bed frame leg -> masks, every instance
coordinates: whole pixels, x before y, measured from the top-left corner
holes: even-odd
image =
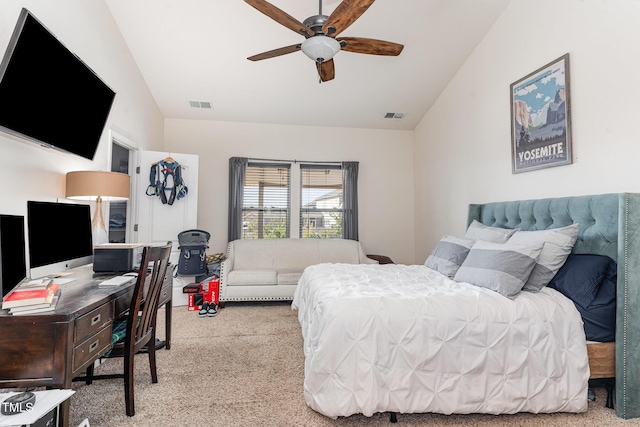
[[[397,414],[395,412],[391,412],[390,415],[390,423],[397,423]]]
[[[613,396],[615,381],[614,379],[609,379],[611,380],[606,381],[605,385],[607,392],[606,405],[605,405],[607,408],[614,409]]]
[[[615,378],[602,378],[596,379],[589,380],[588,399],[591,401],[595,401],[595,391],[590,387],[597,386],[601,387],[604,386],[607,393],[605,407],[610,409],[614,409]]]

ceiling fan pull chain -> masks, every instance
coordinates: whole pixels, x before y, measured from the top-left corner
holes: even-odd
[[[321,69],[322,60],[321,59],[317,59],[319,60],[316,60],[316,64],[319,78],[319,84],[323,83],[322,82]]]

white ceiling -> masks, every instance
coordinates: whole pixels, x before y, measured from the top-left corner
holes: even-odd
[[[255,62],[245,59],[255,54],[301,42],[303,38],[240,0],[106,0],[109,7],[163,115],[168,118],[364,128],[413,130],[424,115],[497,19],[510,0],[378,0],[353,24],[343,32],[341,36],[374,38],[404,44],[404,51],[397,57],[366,55],[342,51],[334,57],[336,78],[320,85],[314,62],[299,52]],[[272,4],[300,21],[318,13],[319,0],[270,0]],[[341,0],[324,0],[322,13],[329,16]],[[189,100],[210,101],[214,109],[195,109],[190,107]],[[386,112],[401,112],[406,114],[402,120],[383,118]]]

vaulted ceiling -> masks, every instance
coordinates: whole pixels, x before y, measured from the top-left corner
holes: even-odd
[[[315,63],[300,51],[255,62],[246,59],[252,55],[302,42],[303,38],[241,0],[106,0],[109,7],[163,115],[168,118],[384,129],[412,130],[432,105],[508,4],[510,0],[378,0],[340,36],[380,39],[405,45],[398,57],[370,55],[341,51],[334,57],[336,79],[320,84]],[[319,12],[319,0],[270,0],[271,4],[301,22]],[[329,16],[341,0],[323,0],[322,13]],[[210,104],[212,108],[192,108],[190,101]],[[403,118],[385,118],[386,113],[405,113]]]

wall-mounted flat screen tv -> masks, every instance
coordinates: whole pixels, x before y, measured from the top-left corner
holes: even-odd
[[[83,61],[68,49],[41,23],[26,9],[22,9],[19,18],[0,66],[0,130],[28,141],[75,154],[88,159],[93,159],[113,102],[115,94]]]

